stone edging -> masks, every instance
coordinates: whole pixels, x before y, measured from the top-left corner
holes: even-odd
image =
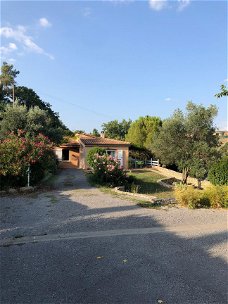
[[[175,200],[173,199],[160,199],[155,196],[151,196],[143,194],[135,193],[125,192],[124,190],[124,186],[119,186],[121,187],[116,187],[114,188],[115,192],[129,196],[131,196],[135,198],[143,199],[149,201],[155,205],[155,206],[159,204],[162,205],[174,204],[175,202]]]
[[[119,186],[121,187],[117,187],[113,188],[116,190],[114,191],[120,194],[123,194],[135,197],[135,198],[139,198],[149,200],[147,201],[152,200],[152,201],[157,198],[154,196],[149,196],[144,194],[134,193],[124,191],[124,186]]]

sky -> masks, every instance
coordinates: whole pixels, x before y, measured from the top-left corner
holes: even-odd
[[[164,119],[170,117],[177,107],[184,111],[188,101],[207,106],[214,103],[219,109],[215,124],[221,130],[227,129],[227,98],[215,99],[214,94],[220,91],[220,84],[227,84],[227,1],[198,1],[190,0],[168,1],[147,0],[143,1],[123,0],[99,1],[1,1],[1,26],[0,30],[1,44],[1,62],[6,61],[13,64],[20,73],[17,79],[17,84],[31,88],[45,101],[50,103],[54,111],[58,112],[62,121],[72,130],[83,130],[89,132],[96,128],[101,131],[101,124],[116,119],[136,119],[140,116],[158,116]]]

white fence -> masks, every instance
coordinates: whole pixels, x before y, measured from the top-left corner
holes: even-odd
[[[141,168],[145,166],[147,167],[149,166],[153,167],[154,166],[160,166],[159,161],[160,160],[153,160],[152,158],[148,160],[143,161],[143,160],[132,159],[132,157],[130,160],[133,167],[136,168]]]
[[[151,158],[150,160],[146,160],[145,163],[146,166],[152,166],[150,167],[155,166],[159,166],[159,160],[154,160]]]

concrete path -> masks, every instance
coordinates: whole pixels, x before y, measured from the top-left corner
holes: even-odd
[[[1,198],[1,303],[131,303],[197,303],[227,303],[227,261],[226,244],[227,212],[223,210],[189,210],[184,208],[144,209],[125,197],[102,193],[99,189],[90,187],[82,170],[67,169],[62,171],[54,183],[55,187],[53,191],[36,193],[17,197],[12,196]]]

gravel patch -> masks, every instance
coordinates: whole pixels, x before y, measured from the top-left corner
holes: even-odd
[[[202,209],[196,210],[191,210],[174,206],[166,206],[156,209],[147,209],[137,206],[135,201],[128,197],[103,193],[98,189],[90,186],[87,181],[83,171],[72,169],[63,169],[54,183],[54,190],[50,191],[33,193],[25,195],[7,196],[1,198],[1,238],[15,238],[19,236],[45,235],[59,233],[72,233],[86,231],[98,231],[116,229],[123,229],[176,226],[181,225],[191,225],[214,224],[218,223],[226,228],[227,212],[223,210]]]

